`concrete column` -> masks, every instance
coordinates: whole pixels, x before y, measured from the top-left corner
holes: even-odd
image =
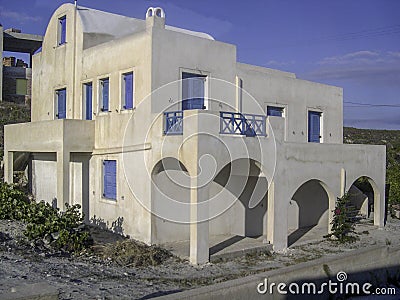
[[[341,183],[340,181],[341,186],[340,197],[342,197],[346,192],[346,171],[343,167],[341,170]]]
[[[191,203],[190,218],[191,222],[190,227],[190,262],[194,264],[201,264],[209,262],[209,212],[208,202],[209,196],[209,186],[198,187],[198,177],[191,177]]]
[[[385,214],[385,182],[383,181],[379,186],[375,185],[372,185],[373,183],[370,182],[373,188],[374,192],[374,225],[380,227],[378,228],[383,228],[384,226]]]
[[[57,207],[61,209],[61,210],[65,210],[65,203],[69,203],[69,195],[70,191],[69,182],[70,177],[69,175],[70,155],[70,151],[57,151]]]
[[[13,183],[13,167],[14,153],[10,151],[6,151],[5,149],[4,154],[4,181],[8,183]]]
[[[287,212],[288,196],[277,188],[275,180],[270,184],[268,192],[268,208],[267,235],[267,239],[273,246],[273,250],[281,250],[287,248],[288,231]]]

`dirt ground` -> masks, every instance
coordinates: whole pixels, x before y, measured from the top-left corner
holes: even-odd
[[[161,265],[144,267],[122,266],[106,257],[102,258],[92,253],[88,253],[79,257],[66,256],[59,253],[49,253],[37,249],[24,242],[23,231],[25,225],[12,221],[0,221],[0,294],[10,291],[12,287],[27,283],[45,282],[59,289],[60,293],[60,299],[146,299],[166,294],[211,284],[319,258],[323,256],[333,256],[340,253],[375,245],[389,245],[400,248],[400,220],[389,219],[384,229],[378,230],[369,220],[357,225],[359,240],[353,243],[341,245],[327,240],[316,240],[293,247],[278,253],[266,253],[259,255],[250,255],[222,262],[200,266],[192,266],[187,262],[173,256],[166,258]],[[106,244],[124,240],[120,236],[96,229],[93,235],[98,249]]]

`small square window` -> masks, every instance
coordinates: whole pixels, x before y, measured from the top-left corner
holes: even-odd
[[[134,106],[134,74],[133,72],[129,72],[122,75],[122,108],[125,109],[132,109]]]
[[[64,16],[58,19],[58,44],[59,46],[65,44],[66,42],[66,16]]]
[[[27,82],[28,80],[24,78],[17,78],[16,81],[16,94],[19,95],[27,95]]]
[[[116,200],[117,198],[117,184],[116,180],[117,176],[116,170],[117,172],[117,165],[116,160],[104,160],[103,163],[103,196],[104,198]]]
[[[284,108],[282,107],[272,106],[268,106],[267,109],[267,116],[272,116],[283,117],[284,115]]]
[[[108,112],[109,110],[109,78],[104,78],[99,81],[99,99],[100,111],[104,112]]]

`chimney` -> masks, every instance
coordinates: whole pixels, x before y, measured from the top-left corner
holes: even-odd
[[[161,28],[165,28],[165,13],[163,9],[159,7],[154,7],[156,8],[150,7],[149,7],[146,13],[146,26],[147,28],[154,27]]]

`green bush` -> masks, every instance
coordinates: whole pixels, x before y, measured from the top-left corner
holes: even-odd
[[[66,212],[61,212],[57,209],[53,208],[50,204],[43,201],[40,202],[30,201],[24,192],[20,191],[16,186],[0,182],[0,219],[17,220],[22,221],[27,224],[25,232],[26,237],[31,240],[44,240],[51,248],[60,249],[71,252],[75,252],[80,251],[90,245],[91,238],[88,232],[84,230],[83,217],[79,211],[80,205],[71,205],[66,204]]]
[[[356,240],[356,237],[351,235],[355,232],[355,223],[351,216],[351,211],[349,208],[350,197],[347,191],[343,196],[337,199],[336,205],[334,211],[333,209],[334,214],[333,219],[331,223],[332,227],[332,232],[325,237],[329,237],[327,238],[335,237],[339,242],[343,243],[348,242],[352,242]]]

